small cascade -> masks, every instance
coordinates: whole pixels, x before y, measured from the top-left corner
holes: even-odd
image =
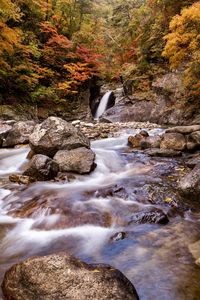
[[[104,112],[105,112],[108,105],[108,102],[110,97],[112,93],[112,91],[107,91],[109,92],[106,92],[100,101],[99,105],[95,114],[95,119],[99,119],[100,115],[101,117]]]

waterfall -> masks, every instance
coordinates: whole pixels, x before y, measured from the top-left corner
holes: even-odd
[[[99,105],[95,114],[95,118],[98,119],[99,119],[100,115],[101,117],[102,115],[105,111],[108,105],[108,103],[110,96],[112,92],[113,91],[109,91],[107,92],[106,92],[100,101]]]

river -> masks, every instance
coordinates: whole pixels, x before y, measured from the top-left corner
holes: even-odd
[[[89,175],[79,176],[70,182],[39,182],[26,186],[8,182],[8,174],[22,171],[27,162],[26,157],[30,148],[8,149],[0,149],[0,279],[2,280],[5,271],[13,264],[33,255],[42,255],[62,251],[72,254],[87,262],[107,263],[121,270],[134,284],[141,300],[200,300],[200,270],[195,263],[195,259],[200,256],[200,208],[191,200],[186,202],[178,195],[176,187],[179,176],[186,170],[182,158],[152,158],[140,151],[133,151],[127,145],[127,136],[132,132],[124,132],[117,137],[92,142],[92,149],[96,152],[97,169]],[[161,210],[168,215],[169,223],[164,225],[147,222],[133,222],[133,216],[145,211],[152,211],[156,209]],[[158,133],[161,129],[148,130],[151,135]]]

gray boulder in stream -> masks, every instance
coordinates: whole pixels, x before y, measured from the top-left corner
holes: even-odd
[[[87,137],[80,131],[72,125],[60,118],[56,117],[49,117],[44,121],[40,124],[36,125],[34,131],[30,137],[30,146],[33,151],[38,154],[43,154],[52,157],[55,155],[58,150],[69,150],[81,147],[90,148],[90,143]]]
[[[3,142],[3,147],[12,147],[19,144],[28,144],[29,142],[29,138],[34,129],[35,125],[35,122],[33,121],[22,121],[14,124],[13,126],[8,132]]]
[[[37,180],[42,181],[49,180],[55,178],[59,170],[59,167],[57,163],[53,160],[45,155],[38,154],[34,156],[33,157],[30,162],[27,169],[26,170],[23,174],[23,175],[28,176]]]
[[[58,151],[54,157],[54,159],[58,164],[61,172],[73,172],[81,174],[85,174],[89,173],[95,169],[96,165],[94,162],[95,158],[95,154],[91,149],[87,149],[87,148],[82,147],[77,149],[69,150],[62,150]]]
[[[68,299],[73,300],[125,300],[140,300],[135,289],[131,282],[118,270],[106,265],[95,265],[87,264],[73,257],[63,253],[61,254],[56,254],[43,257],[35,257],[29,259],[24,262],[14,265],[11,269],[6,272],[2,285],[3,294],[7,300],[56,300],[64,300]]]

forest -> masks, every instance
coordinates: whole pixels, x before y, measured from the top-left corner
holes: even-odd
[[[200,43],[200,1],[186,0],[0,0],[0,300],[200,300]]]
[[[181,70],[184,74],[184,83],[189,101],[197,101],[200,94],[200,2],[188,0],[71,0],[0,0],[0,104],[6,104],[27,103],[31,105],[43,106],[64,103],[66,99],[73,99],[73,95],[85,86],[91,78],[96,77],[100,78],[106,82],[119,81],[120,76],[124,76],[125,80],[146,77],[139,84],[139,89],[148,89],[154,77],[163,74],[169,70]],[[134,86],[137,88],[137,81]]]

